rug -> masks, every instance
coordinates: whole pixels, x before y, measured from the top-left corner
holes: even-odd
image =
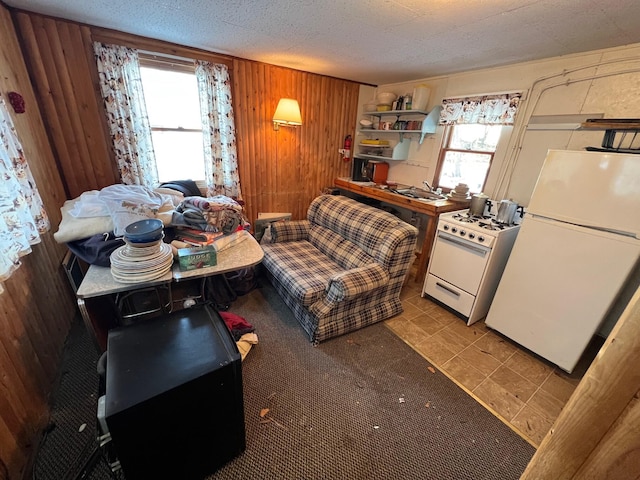
[[[273,479],[318,480],[351,479],[506,480],[519,478],[534,452],[534,448],[437,370],[381,323],[324,342],[314,347],[290,311],[267,281],[260,278],[259,287],[234,301],[229,311],[242,316],[255,327],[260,343],[252,347],[243,363],[243,382],[247,448],[243,453],[209,476],[209,480]],[[58,388],[54,396],[51,430],[41,444],[33,478],[39,480],[73,478],[88,457],[94,444],[97,379],[95,371],[98,356],[81,321],[77,319],[67,340]],[[105,460],[100,459],[84,478],[98,480],[111,479]]]
[[[382,323],[313,346],[291,312],[266,280],[261,279],[260,288],[236,300],[230,310],[244,317],[256,328],[260,343],[252,348],[243,364],[243,374],[247,449],[208,479],[401,479],[405,478],[438,479],[503,480],[519,478],[534,452],[534,448],[415,352]]]

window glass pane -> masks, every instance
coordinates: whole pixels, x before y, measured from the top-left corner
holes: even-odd
[[[161,128],[174,128],[201,129],[201,121],[197,82],[195,74],[157,69],[146,67],[140,67],[148,116],[152,127]]]
[[[439,181],[438,186],[442,188],[453,188],[459,183],[466,183],[472,193],[481,192],[482,190],[491,160],[491,154],[483,154],[460,152],[447,151],[445,154]]]
[[[204,165],[203,140],[201,132],[183,132],[153,131],[152,136],[154,147],[159,178],[161,182],[186,179],[201,180],[205,178]]]
[[[454,125],[450,141],[449,148],[456,149],[495,152],[502,128],[500,125],[489,125],[469,124],[467,125]]]

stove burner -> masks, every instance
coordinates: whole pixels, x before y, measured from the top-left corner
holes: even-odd
[[[492,221],[488,223],[486,222],[480,222],[479,225],[481,228],[489,230],[502,230],[504,229],[504,225],[496,223]]]
[[[463,214],[456,214],[451,217],[455,220],[466,223],[476,223],[481,220],[485,219],[489,219],[491,217],[483,216],[479,216],[471,215],[467,212]]]
[[[479,226],[482,228],[489,230],[502,230],[516,225],[512,224],[502,223],[497,221],[493,218],[487,217],[484,218],[490,218],[490,222],[479,222]]]

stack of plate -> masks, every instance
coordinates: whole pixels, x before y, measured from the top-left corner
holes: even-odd
[[[171,246],[159,240],[146,243],[137,243],[131,242],[125,239],[125,245],[115,250],[110,256],[111,266],[111,274],[115,280],[124,283],[136,283],[148,281],[161,277],[167,273],[171,268],[173,261]]]
[[[450,199],[454,201],[465,202],[469,199],[468,194],[467,192],[463,193],[459,193],[454,190],[451,190],[450,195],[449,194]]]

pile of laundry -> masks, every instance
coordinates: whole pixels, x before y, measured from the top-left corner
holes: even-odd
[[[239,203],[227,196],[218,195],[213,197],[206,198],[193,196],[185,197],[183,201],[179,204],[173,214],[171,224],[174,226],[185,227],[207,232],[214,232],[231,233],[237,231],[245,222],[243,214],[243,208]]]
[[[171,243],[173,239],[187,243],[180,248],[221,243],[220,247],[228,247],[243,239],[250,226],[244,214],[242,205],[232,198],[221,195],[210,197],[192,195],[198,191],[194,182],[175,184],[164,184],[155,189],[139,185],[111,185],[100,190],[89,191],[72,200],[67,201],[61,209],[62,220],[54,237],[59,243],[66,243],[78,257],[90,264],[109,266],[111,253],[124,244],[123,237],[127,226],[137,221],[149,218],[159,218],[164,224],[164,242]]]

